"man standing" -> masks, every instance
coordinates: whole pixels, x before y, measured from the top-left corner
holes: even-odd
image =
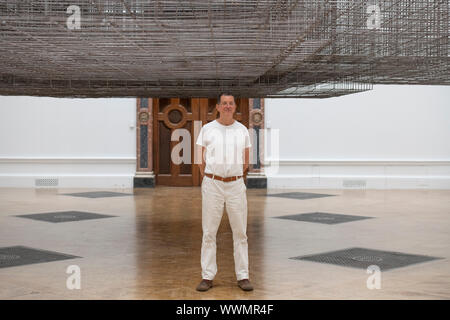
[[[225,92],[219,95],[216,107],[220,115],[219,118],[207,124],[201,128],[196,144],[202,147],[202,162],[199,167],[203,179],[201,187],[202,193],[202,227],[203,233],[201,253],[202,280],[196,289],[200,291],[206,291],[212,287],[212,281],[217,272],[216,255],[216,236],[225,206],[233,235],[233,242],[235,269],[238,286],[245,291],[254,290],[249,280],[248,261],[248,247],[246,231],[247,225],[247,207],[246,188],[243,177],[248,169],[249,161],[249,149],[251,145],[249,134],[246,127],[233,118],[236,107],[233,95]]]

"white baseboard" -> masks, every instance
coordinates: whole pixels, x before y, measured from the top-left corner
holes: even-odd
[[[41,175],[39,176],[0,176],[0,188],[133,188],[133,181],[134,175],[122,176],[117,175],[101,176],[97,176],[93,175],[85,176],[80,175],[74,176],[58,175],[60,176],[50,175],[45,176]],[[41,179],[51,179],[56,180],[56,184],[38,185],[37,186],[36,181]]]
[[[17,158],[7,157],[0,157],[0,187],[3,188],[132,188],[136,169],[136,158],[130,157],[72,158],[39,158],[23,157]]]
[[[340,161],[328,160],[315,161],[311,160],[291,160],[279,160],[277,172],[271,172],[276,166],[276,162],[268,162],[272,165],[266,168],[268,189],[298,188],[313,189],[450,189],[450,161],[445,160],[435,161],[425,161],[421,160],[405,161],[388,160],[390,161],[344,160]],[[13,158],[0,157],[0,187],[17,188],[132,188],[136,169],[136,157],[101,158]]]
[[[450,189],[450,161],[445,160],[433,161],[420,160],[404,161],[388,160],[390,161],[344,160],[340,161],[330,160],[313,161],[309,160],[281,160],[277,163],[272,160],[266,170],[269,189],[291,189],[295,188],[316,189]]]

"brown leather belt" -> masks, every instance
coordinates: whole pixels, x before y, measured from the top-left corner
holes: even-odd
[[[219,180],[224,182],[228,182],[235,181],[240,178],[244,176],[240,175],[242,176],[238,176],[226,177],[224,178],[220,176],[214,175],[209,173],[205,173],[205,177],[206,176],[213,179]]]

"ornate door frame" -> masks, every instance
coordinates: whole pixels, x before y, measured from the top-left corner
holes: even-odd
[[[181,98],[171,98],[169,104],[163,106],[164,110],[160,110],[159,103],[159,98],[137,98],[137,131],[137,163],[136,174],[134,178],[134,187],[153,187],[157,184],[162,184],[182,186],[200,186],[200,175],[197,167],[194,163],[194,145],[198,132],[194,132],[194,125],[190,127],[191,143],[192,170],[189,176],[180,176],[179,167],[174,166],[170,169],[178,178],[178,182],[169,177],[159,174],[160,165],[158,161],[158,148],[156,144],[159,140],[159,133],[156,124],[159,121],[169,125],[172,129],[183,126],[188,121],[202,121],[202,126],[218,117],[215,107],[216,99],[206,98],[190,98],[190,111],[182,109]],[[236,111],[235,118],[249,128],[253,129],[255,133],[259,133],[264,127],[264,99],[257,98],[251,99],[244,98],[239,100],[242,109]],[[264,169],[262,161],[263,157],[264,135],[256,134],[251,137],[253,146],[252,153],[254,163],[250,165],[249,173],[247,177],[247,188],[267,188],[267,179],[264,174]],[[182,114],[183,119],[178,123],[171,122],[168,114],[175,110]],[[179,141],[171,142],[170,150]]]

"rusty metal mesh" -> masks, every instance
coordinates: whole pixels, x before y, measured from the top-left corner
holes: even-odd
[[[415,0],[338,0],[256,0],[240,1],[226,0],[154,1],[132,0],[112,1],[0,0],[0,95],[25,95],[87,97],[149,96],[210,97],[225,89],[243,97],[329,97],[370,90],[373,84],[450,84],[449,71],[449,1]],[[73,5],[80,7],[80,29],[74,29],[67,24],[75,11],[66,11]]]

